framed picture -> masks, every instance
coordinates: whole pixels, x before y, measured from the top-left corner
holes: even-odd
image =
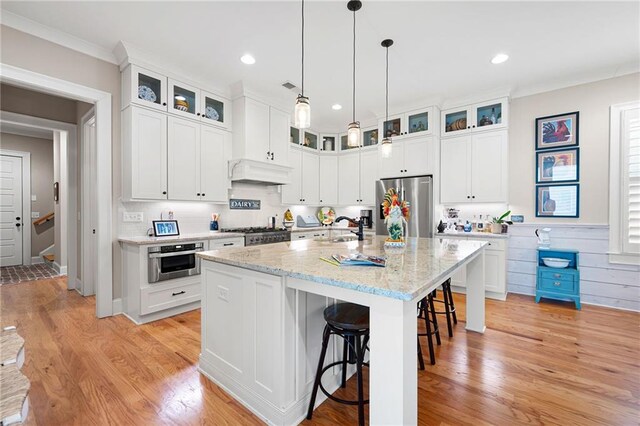
[[[575,218],[579,217],[579,184],[563,184],[561,185],[540,185],[536,187],[537,192],[536,199],[536,217],[560,217]]]
[[[579,148],[568,149],[549,151],[538,151],[536,157],[536,183],[578,182],[579,178]]]
[[[553,149],[562,147],[577,146],[579,142],[579,112],[575,112],[544,117],[536,118],[536,150],[540,150]]]
[[[159,221],[153,221],[154,236],[158,237],[167,236],[177,236],[180,234],[179,231],[178,224],[176,220],[163,220]]]

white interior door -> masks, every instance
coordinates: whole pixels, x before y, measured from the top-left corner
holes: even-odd
[[[0,266],[7,266],[22,265],[23,261],[23,236],[22,229],[23,225],[22,204],[22,158],[4,155],[0,156]]]
[[[97,259],[96,250],[96,236],[95,231],[97,227],[97,201],[96,196],[97,184],[96,163],[97,165],[96,148],[96,131],[95,116],[83,123],[82,145],[83,161],[83,194],[82,217],[83,228],[82,251],[81,259],[82,263],[81,278],[82,287],[78,289],[82,295],[87,296],[94,295],[97,281],[97,271],[95,264]]]

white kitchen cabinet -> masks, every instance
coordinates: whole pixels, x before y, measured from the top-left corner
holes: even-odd
[[[153,71],[131,64],[126,67],[122,73],[122,109],[124,109],[132,103],[155,109],[161,111],[167,111],[167,77]]]
[[[360,162],[360,174],[359,178],[360,182],[360,196],[358,204],[359,205],[371,206],[375,204],[375,187],[378,175],[377,150],[371,150],[367,151],[361,151]]]
[[[454,138],[446,138],[441,141],[441,204],[484,202],[507,202],[508,143],[506,130],[461,136]]]
[[[230,132],[209,126],[202,125],[200,135],[200,200],[214,202],[227,203],[228,199],[228,190],[231,186],[228,174],[228,161],[230,160],[232,147],[232,140]]]
[[[201,114],[199,110],[201,101],[200,96],[200,89],[182,82],[177,81],[170,78],[169,77],[168,82],[169,93],[168,98],[168,111],[173,114],[187,118],[199,120]]]
[[[277,164],[284,166],[289,166],[288,152],[289,152],[287,140],[289,140],[289,123],[290,119],[289,114],[272,107],[269,107],[269,149],[271,160]]]
[[[321,154],[319,158],[319,201],[321,205],[333,206],[338,204],[338,188],[339,182],[338,177],[339,173],[338,166],[338,157],[335,155],[329,155]]]
[[[479,103],[443,110],[441,114],[441,135],[444,137],[453,136],[468,133],[474,133],[483,131],[500,129],[508,126],[508,98],[501,98]]]
[[[351,152],[340,155],[338,162],[339,171],[338,174],[339,179],[338,196],[339,205],[358,205],[360,197],[360,161],[359,150],[355,152]]]
[[[319,182],[320,168],[318,154],[311,152],[307,152],[300,148],[292,148],[289,153],[290,167],[293,168],[291,176],[291,183],[282,186],[282,202],[285,204],[308,205],[319,205]]]
[[[379,148],[379,174],[380,178],[397,178],[435,174],[436,168],[436,158],[437,152],[433,137],[417,137],[405,138],[401,140],[394,140],[392,143],[392,154],[390,158],[383,158],[381,154],[381,148]]]
[[[287,142],[289,138],[289,115],[264,103],[248,97],[241,97],[233,101],[234,120],[233,159],[247,159],[264,162],[270,162],[285,166],[289,166],[287,151]]]
[[[338,175],[339,179],[338,196],[338,203],[341,205],[351,206],[360,205],[370,206],[375,204],[375,184],[378,178],[378,173],[377,150],[373,149],[365,150],[360,149],[355,152],[340,155],[338,161]]]
[[[487,297],[501,300],[505,300],[507,295],[506,278],[506,255],[508,244],[508,239],[498,239],[491,237],[487,237],[488,244],[485,249],[485,292]],[[452,276],[451,280],[452,290],[458,292],[465,291],[466,287],[466,267]],[[483,240],[482,236],[472,237],[459,236],[447,234],[444,238],[467,240]]]
[[[196,122],[175,117],[170,117],[168,123],[168,149],[169,165],[168,186],[169,190],[168,199],[173,200],[198,201],[197,200],[226,202],[229,183],[227,172],[228,153],[230,148],[230,136],[228,132],[209,126],[202,125]]]
[[[230,102],[225,98],[203,90],[200,93],[200,104],[199,108],[200,118],[202,122],[216,126],[227,130],[231,130],[231,113]]]
[[[166,113],[131,106],[122,111],[123,162],[123,194],[125,199],[156,200],[167,199],[167,117]]]
[[[168,198],[172,200],[182,200],[191,201],[200,200],[200,124],[194,121],[182,119],[175,117],[169,117],[168,122]]]
[[[390,115],[388,119],[382,118],[379,121],[380,140],[386,136],[392,137],[395,140],[402,140],[407,136],[424,136],[432,134],[433,130],[433,120],[434,114],[438,111],[433,107],[427,107],[398,114]]]
[[[293,241],[318,238],[327,236],[328,231],[322,230],[314,230],[316,231],[298,232],[292,232],[291,236],[291,240]]]
[[[318,205],[320,200],[319,195],[319,178],[320,174],[319,165],[319,157],[317,153],[305,152],[303,150],[302,155],[302,194],[301,192],[302,203],[306,205]]]

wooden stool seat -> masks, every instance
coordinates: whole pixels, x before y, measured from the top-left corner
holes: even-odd
[[[338,303],[328,307],[324,311],[324,318],[327,323],[335,327],[345,330],[357,331],[369,329],[369,311],[368,307],[363,306],[352,303]]]
[[[25,422],[28,410],[28,394],[30,387],[30,382],[21,372],[16,364],[11,364],[0,367],[0,420],[1,424],[6,425]]]

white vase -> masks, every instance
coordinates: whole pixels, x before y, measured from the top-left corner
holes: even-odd
[[[502,224],[498,223],[491,223],[491,232],[494,234],[501,234],[502,232]]]

